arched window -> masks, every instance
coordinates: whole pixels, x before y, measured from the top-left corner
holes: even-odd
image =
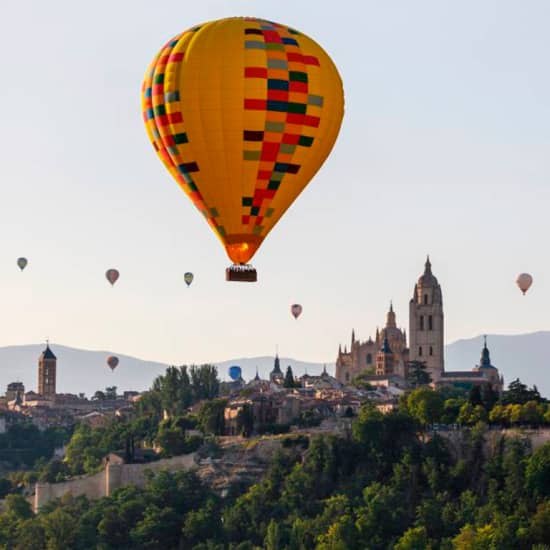
[[[433,330],[433,319],[432,315],[429,315],[428,320],[428,330]]]
[[[350,376],[349,372],[346,372],[345,379],[346,377],[346,382],[349,382]]]
[[[368,353],[366,357],[366,363],[367,365],[371,365],[372,363],[372,354],[370,353]]]
[[[424,294],[424,304],[427,305],[428,303],[428,294]]]
[[[420,317],[420,330],[423,331],[424,329],[424,317],[422,314]]]
[[[429,355],[432,356],[433,356],[433,348],[431,345],[429,348]]]
[[[422,350],[423,352],[422,347],[423,346],[420,346],[419,349],[419,356],[422,356]]]

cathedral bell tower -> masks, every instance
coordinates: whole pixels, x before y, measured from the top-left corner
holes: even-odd
[[[420,361],[425,363],[433,382],[437,382],[444,370],[444,319],[441,288],[436,277],[432,274],[430,261],[428,256],[425,266],[425,270],[415,286],[413,296],[410,301],[409,324],[409,336],[410,348],[409,357],[410,361]]]

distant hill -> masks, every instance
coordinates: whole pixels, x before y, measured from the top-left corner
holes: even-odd
[[[58,358],[58,392],[76,393],[83,392],[90,396],[97,390],[114,384],[121,390],[134,390],[141,391],[149,388],[154,378],[165,371],[167,364],[147,361],[109,351],[90,351],[52,344],[52,349]],[[538,332],[524,335],[487,335],[492,362],[504,376],[506,384],[517,377],[529,385],[536,384],[543,395],[550,397],[550,332]],[[7,383],[14,381],[22,381],[27,389],[37,389],[37,360],[45,345],[32,345],[0,347],[0,394],[4,394]],[[469,370],[478,363],[484,339],[479,336],[474,338],[459,340],[446,347],[446,370]],[[266,378],[273,367],[273,357],[262,356],[211,362],[217,365],[222,379],[226,378],[229,365],[241,365],[245,381],[254,378],[257,366],[261,378]],[[280,360],[283,373],[290,364],[296,376],[307,372],[313,375],[322,373],[323,364],[307,362],[283,357]],[[112,374],[105,362],[106,357],[112,354],[120,358],[119,367]],[[334,362],[326,362],[327,371],[334,374]]]

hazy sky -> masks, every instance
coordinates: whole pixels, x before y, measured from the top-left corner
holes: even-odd
[[[548,206],[550,202],[550,74],[548,70],[550,4],[546,0],[521,2],[501,0],[443,1],[182,1],[98,0],[90,2],[28,0],[3,4],[0,22],[0,96],[2,103],[0,143],[0,345],[32,343],[48,337],[55,342],[78,347],[107,349],[165,362],[205,361],[273,353],[277,343],[282,354],[311,361],[333,361],[340,341],[348,343],[352,326],[363,340],[382,323],[391,298],[400,324],[408,326],[408,302],[428,252],[443,289],[447,342],[485,332],[517,333],[549,328],[550,270]],[[233,15],[259,16],[296,27],[321,43],[340,69],[346,93],[346,113],[340,137],[324,168],[268,237],[253,262],[259,273],[259,284],[225,283],[224,270],[229,262],[217,239],[160,163],[146,137],[140,113],[140,84],[147,65],[166,39],[201,21]],[[513,285],[518,271],[532,271],[536,282],[525,299]],[[107,284],[103,272],[117,266],[122,276],[114,289]],[[305,311],[297,323],[288,312],[291,302],[302,302]],[[28,269],[21,274],[14,263],[20,254],[29,257]],[[195,283],[186,289],[183,272],[194,271]]]

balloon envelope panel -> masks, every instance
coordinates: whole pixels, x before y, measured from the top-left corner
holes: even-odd
[[[333,62],[318,44],[303,34],[286,26],[254,18],[230,18],[206,23],[183,32],[165,45],[147,71],[142,90],[143,114],[148,134],[157,153],[172,175],[206,219],[224,245],[229,256],[236,263],[245,263],[250,260],[266,236],[324,162],[335,142],[343,115],[343,91],[341,79]]]
[[[229,375],[232,380],[238,380],[242,375],[242,371],[240,366],[231,366],[229,369]]]

